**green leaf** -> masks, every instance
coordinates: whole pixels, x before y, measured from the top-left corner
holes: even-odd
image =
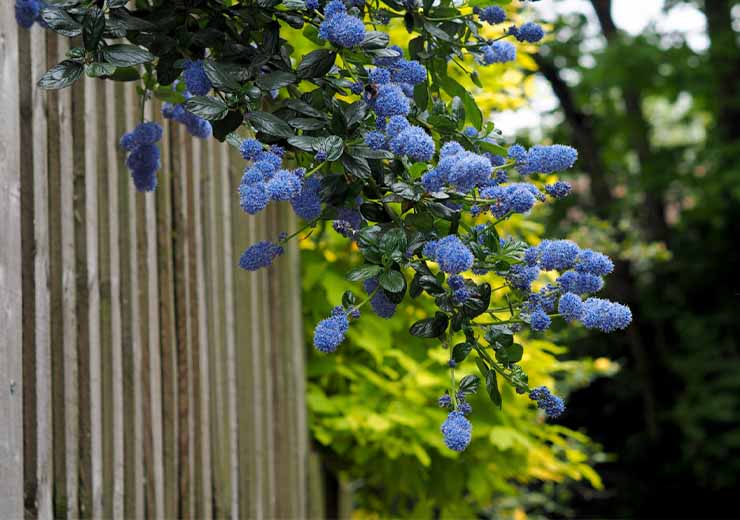
[[[345,154],[342,157],[342,164],[347,172],[354,177],[359,179],[366,180],[370,178],[372,174],[372,171],[368,162],[365,158],[357,157]]]
[[[281,71],[275,71],[268,74],[262,75],[256,80],[256,84],[263,90],[269,91],[282,88],[297,82],[297,76],[291,72]]]
[[[68,60],[65,60],[48,70],[38,81],[38,86],[43,89],[52,90],[65,88],[75,82],[82,76],[84,69],[82,64]]]
[[[489,396],[492,402],[501,409],[502,407],[502,397],[498,387],[497,378],[497,374],[495,370],[488,370],[488,371],[485,377],[486,384],[486,388]]]
[[[299,99],[289,99],[284,102],[284,106],[294,111],[310,117],[326,119],[326,114],[315,108],[306,102]]]
[[[115,66],[107,63],[90,63],[85,66],[85,72],[88,77],[96,77],[109,76],[113,74],[117,69]]]
[[[102,38],[105,28],[106,23],[104,14],[102,10],[96,7],[93,7],[88,10],[83,19],[83,29],[82,33],[83,37],[83,43],[86,50],[91,51],[96,50]]]
[[[393,159],[394,155],[390,152],[385,150],[374,150],[364,144],[359,144],[350,146],[347,149],[347,154],[355,157],[359,157],[367,159],[383,160],[386,159],[388,160]]]
[[[330,162],[335,161],[341,157],[344,151],[344,142],[342,138],[335,135],[325,137],[321,143],[320,143],[318,151],[322,151],[326,154],[327,158],[326,160]]]
[[[133,67],[117,67],[112,75],[109,76],[111,80],[124,82],[135,81],[141,78],[138,70]]]
[[[468,395],[476,393],[480,385],[480,378],[476,375],[465,375],[461,380],[458,386],[458,392],[459,392],[467,396]]]
[[[496,359],[503,363],[515,363],[519,362],[522,358],[523,354],[523,346],[517,343],[513,343],[511,344],[496,350]]]
[[[223,64],[210,60],[205,60],[203,64],[204,71],[215,88],[222,91],[235,93],[240,91],[241,86],[233,71],[231,71]]]
[[[453,349],[452,355],[452,359],[457,363],[463,362],[472,350],[474,346],[468,342],[464,342],[456,345]]]
[[[403,276],[400,272],[393,270],[389,270],[381,273],[378,277],[378,281],[383,288],[392,293],[398,293],[403,291],[405,287],[405,280]]]
[[[296,148],[309,152],[317,151],[320,144],[324,139],[320,137],[308,136],[295,136],[288,138],[288,143]]]
[[[382,251],[389,256],[394,252],[405,252],[407,245],[407,238],[403,230],[399,228],[393,228],[382,235],[379,245]]]
[[[245,118],[251,123],[255,130],[270,135],[278,137],[289,138],[294,136],[294,131],[287,122],[270,113],[257,111],[246,114]]]
[[[41,17],[50,29],[58,33],[68,37],[74,37],[79,36],[82,32],[82,25],[67,14],[66,10],[56,7],[44,7],[41,12]]]
[[[328,123],[324,120],[312,118],[294,118],[289,120],[288,119],[288,124],[294,128],[308,131],[317,130],[324,128]]]
[[[296,73],[299,78],[303,79],[321,77],[327,74],[334,64],[336,57],[336,52],[331,50],[323,49],[318,49],[306,55],[296,69]]]
[[[437,312],[435,316],[436,317],[423,319],[416,322],[410,327],[409,331],[413,336],[425,338],[433,338],[438,337],[444,334],[447,328],[448,323],[448,319],[447,315],[441,312]]]
[[[244,120],[243,114],[240,111],[230,110],[223,119],[211,121],[213,136],[218,140],[222,142],[234,131],[240,127]]]
[[[502,146],[486,141],[481,141],[477,144],[481,150],[506,157],[508,152],[506,148]]]
[[[387,47],[390,41],[390,37],[387,33],[379,31],[367,31],[365,34],[364,40],[360,43],[360,47],[364,49],[383,49]]]
[[[475,100],[471,94],[466,90],[464,94],[461,98],[464,105],[467,118],[476,129],[480,130],[482,125],[483,119],[482,113]]]
[[[346,276],[349,281],[363,281],[372,278],[376,276],[383,270],[381,266],[369,264],[366,264],[350,271]]]
[[[133,45],[125,44],[114,44],[103,49],[102,54],[105,61],[117,66],[122,67],[152,62],[155,57],[149,51]]]
[[[204,119],[211,121],[218,120],[224,118],[228,111],[228,107],[224,102],[217,98],[205,96],[194,96],[186,101],[184,104],[185,108],[190,112]]]

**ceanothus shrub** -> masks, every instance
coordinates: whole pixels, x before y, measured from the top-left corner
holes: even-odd
[[[436,314],[412,324],[410,334],[439,341],[449,352],[450,388],[437,402],[450,413],[441,427],[444,442],[450,450],[463,451],[472,440],[470,395],[483,383],[494,404],[501,405],[500,384],[509,384],[553,418],[565,411],[564,402],[544,387],[531,388],[520,364],[524,347],[514,342],[514,333],[528,327],[534,335],[546,332],[556,318],[608,333],[626,328],[633,318],[628,307],[595,296],[614,267],[609,257],[566,240],[546,240],[533,247],[515,238],[502,239],[496,226],[515,214],[527,214],[536,206],[568,195],[572,186],[551,176],[572,168],[578,152],[568,145],[504,146],[492,123],[486,121],[473,96],[448,73],[468,55],[478,67],[515,61],[518,45],[539,42],[545,33],[534,21],[515,26],[497,1],[468,3],[449,0],[347,0],[244,0],[230,3],[201,0],[139,1],[134,11],[125,0],[94,2],[69,0],[54,5],[35,0],[16,0],[17,20],[22,27],[41,26],[82,42],[38,82],[42,88],[66,88],[85,74],[107,80],[138,81],[140,124],[120,138],[135,187],[143,192],[156,189],[162,127],[143,118],[145,103],[153,97],[163,100],[162,116],[183,124],[194,137],[224,140],[238,148],[244,160],[244,174],[236,194],[245,213],[254,216],[271,204],[288,202],[306,225],[245,248],[238,265],[248,271],[269,267],[283,251],[283,244],[322,222],[330,222],[334,231],[355,242],[365,262],[347,274],[348,281],[362,285],[358,292],[346,291],[339,306],[315,326],[314,346],[323,355],[341,349],[348,329],[368,311],[390,319],[401,302],[426,294],[437,303]],[[316,49],[297,57],[285,35],[288,26],[301,31]],[[411,37],[406,49],[392,45],[386,28],[389,23],[403,24]],[[456,379],[454,369],[471,357],[481,374]],[[492,291],[509,289],[507,310],[490,308]],[[490,41],[479,34],[482,26],[493,26],[500,36]],[[531,288],[545,271],[553,281],[536,291]],[[492,277],[502,280],[494,290],[486,279]],[[474,72],[469,73],[474,84],[485,89]]]

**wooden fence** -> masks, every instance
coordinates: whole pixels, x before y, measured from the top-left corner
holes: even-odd
[[[11,0],[0,2],[0,362],[0,518],[164,518],[185,517],[302,518],[307,516],[307,440],[304,389],[304,360],[297,251],[291,247],[272,269],[251,274],[237,269],[238,256],[247,245],[295,228],[296,223],[285,207],[272,207],[259,219],[241,213],[236,192],[244,164],[239,156],[215,141],[192,140],[180,124],[161,120],[157,104],[148,108],[148,117],[162,122],[165,128],[159,185],[155,194],[136,193],[117,144],[119,136],[136,125],[138,103],[133,85],[86,79],[67,90],[47,93],[34,86],[41,73],[64,57],[70,41],[36,27],[29,31],[16,27]]]

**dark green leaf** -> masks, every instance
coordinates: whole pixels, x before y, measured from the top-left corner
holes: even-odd
[[[261,89],[269,91],[282,88],[297,82],[297,76],[291,72],[281,71],[275,71],[268,74],[262,75],[257,78],[256,83]]]
[[[125,44],[116,44],[104,48],[102,52],[105,61],[117,66],[122,67],[146,63],[153,61],[155,57],[148,51],[133,45]]]
[[[356,178],[364,180],[371,178],[371,169],[366,159],[359,157],[355,157],[346,154],[342,156],[342,164],[347,172]]]
[[[368,264],[361,266],[350,271],[346,276],[349,281],[363,281],[372,278],[376,276],[383,270],[381,266]]]
[[[288,141],[289,144],[299,149],[309,152],[317,151],[320,144],[324,139],[320,137],[306,136],[295,136],[289,138]]]
[[[298,77],[303,79],[321,77],[327,74],[334,64],[337,52],[325,49],[318,49],[306,55],[296,69],[296,73]]]
[[[476,375],[468,375],[462,378],[458,386],[458,392],[459,392],[467,396],[468,395],[476,393],[480,385],[480,378]]]
[[[438,337],[445,333],[448,323],[448,318],[446,314],[437,311],[435,317],[423,319],[416,322],[410,327],[409,331],[413,336],[425,338],[433,338]]]
[[[71,17],[62,9],[58,7],[44,7],[41,12],[41,17],[50,29],[58,33],[68,37],[74,37],[79,36],[82,32],[82,25]]]
[[[390,152],[385,150],[374,150],[363,144],[356,145],[353,145],[347,148],[347,154],[356,157],[361,157],[367,159],[375,159],[379,160],[388,159],[393,159],[394,155]]]
[[[400,272],[393,270],[389,270],[381,273],[378,277],[378,281],[383,288],[392,293],[397,293],[403,291],[405,287],[405,280],[403,276]]]
[[[332,162],[337,160],[342,156],[344,149],[344,142],[341,137],[334,135],[324,138],[323,140],[319,145],[318,151],[322,151],[327,155],[326,161]]]
[[[493,403],[500,408],[502,407],[502,397],[498,387],[497,379],[497,375],[495,370],[489,370],[487,373],[485,378],[487,391],[490,398]]]
[[[112,75],[110,75],[110,79],[123,82],[134,81],[138,80],[140,77],[139,71],[133,67],[117,67]]]
[[[324,120],[312,118],[295,118],[288,121],[288,124],[294,128],[298,129],[311,131],[312,130],[318,130],[324,128],[328,123]]]
[[[515,343],[511,344],[496,350],[496,359],[503,363],[516,363],[520,361],[522,357],[523,353],[523,349],[522,345]]]
[[[228,111],[228,107],[224,102],[217,98],[205,96],[196,96],[187,100],[184,105],[188,111],[204,119],[211,121],[218,120],[224,118]]]
[[[38,86],[44,89],[51,90],[65,88],[75,82],[82,76],[84,69],[82,64],[68,60],[66,60],[51,68],[42,76],[38,82]]]
[[[106,63],[92,63],[85,66],[85,72],[88,77],[94,77],[109,76],[113,74],[116,70],[116,66]]]
[[[452,357],[456,363],[460,363],[465,360],[473,348],[473,344],[466,342],[462,342],[464,343],[459,343],[453,348]]]
[[[289,138],[294,136],[294,131],[287,122],[270,113],[260,111],[248,113],[245,117],[257,131],[270,135],[278,137]]]
[[[83,43],[86,50],[91,51],[96,50],[105,30],[106,23],[104,14],[102,10],[96,7],[93,7],[88,10],[83,19]]]
[[[229,70],[229,68],[222,64],[211,60],[205,60],[203,64],[204,71],[215,88],[222,91],[236,93],[242,88],[234,72]]]
[[[388,46],[390,39],[389,35],[387,33],[379,31],[367,31],[363,41],[360,45],[361,48],[366,49],[382,49]]]
[[[230,110],[224,118],[211,122],[213,132],[213,136],[218,140],[222,142],[226,139],[227,136],[240,127],[244,120],[243,114],[238,111]]]
[[[284,106],[294,111],[310,117],[319,118],[326,118],[325,114],[304,101],[297,99],[289,99],[284,102]]]

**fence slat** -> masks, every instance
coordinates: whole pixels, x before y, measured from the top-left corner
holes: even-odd
[[[104,407],[110,414],[109,422],[110,432],[105,435],[109,438],[111,455],[110,462],[112,470],[106,474],[110,481],[110,516],[116,520],[124,517],[124,491],[123,380],[123,362],[122,358],[123,338],[123,324],[121,274],[121,255],[119,223],[119,201],[120,197],[119,177],[125,174],[125,169],[121,163],[121,155],[117,150],[121,121],[118,115],[116,99],[120,99],[123,94],[123,87],[113,82],[107,82],[105,104],[108,117],[105,134],[108,157],[107,165],[108,169],[107,181],[108,193],[107,204],[108,220],[110,275],[110,333],[111,343],[109,348],[110,380],[107,386],[111,401],[104,395],[104,400],[112,405]]]
[[[23,514],[23,459],[22,394],[23,396],[21,337],[22,318],[21,230],[19,113],[18,108],[18,42],[12,2],[4,2],[0,8],[0,104],[4,109],[4,116],[0,122],[0,165],[0,211],[0,243],[4,245],[0,250],[0,328],[3,332],[0,337],[0,414],[3,419],[0,423],[0,518],[20,518]]]

